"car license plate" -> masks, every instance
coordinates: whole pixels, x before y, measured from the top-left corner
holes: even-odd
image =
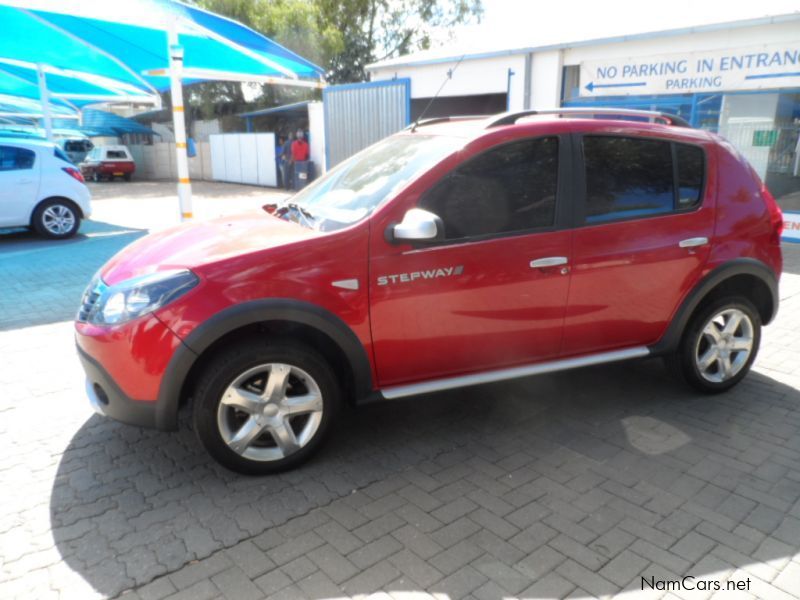
[[[122,176],[125,174],[122,172],[114,172],[113,175],[116,176]]]

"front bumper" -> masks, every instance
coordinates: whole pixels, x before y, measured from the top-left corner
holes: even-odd
[[[156,401],[139,401],[129,398],[119,387],[113,379],[98,362],[91,358],[87,353],[77,346],[78,355],[86,374],[86,390],[90,403],[95,411],[100,414],[128,424],[146,427],[156,427]]]

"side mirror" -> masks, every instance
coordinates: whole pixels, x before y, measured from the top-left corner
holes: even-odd
[[[390,225],[387,230],[386,235],[387,241],[391,242],[398,241],[435,241],[443,238],[444,234],[444,225],[440,217],[426,210],[414,208],[407,211],[401,223]]]

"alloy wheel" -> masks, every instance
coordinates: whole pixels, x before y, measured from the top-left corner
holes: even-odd
[[[217,410],[217,425],[223,440],[231,450],[248,459],[261,462],[280,460],[295,453],[310,442],[319,428],[323,413],[323,400],[319,385],[307,372],[295,366],[282,363],[267,363],[249,369],[237,376],[224,391]]]
[[[46,208],[42,214],[42,223],[45,229],[50,233],[57,236],[62,236],[70,232],[75,227],[76,219],[74,212],[69,208],[63,205],[55,204]]]
[[[738,374],[747,363],[753,349],[754,335],[753,323],[746,313],[736,308],[728,308],[712,316],[703,328],[696,345],[694,356],[697,369],[702,378],[713,383],[719,383],[729,380]]]

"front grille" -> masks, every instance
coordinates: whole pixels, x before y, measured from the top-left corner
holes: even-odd
[[[99,279],[91,283],[84,293],[78,313],[75,319],[80,322],[86,322],[93,306],[94,306],[107,286]]]

